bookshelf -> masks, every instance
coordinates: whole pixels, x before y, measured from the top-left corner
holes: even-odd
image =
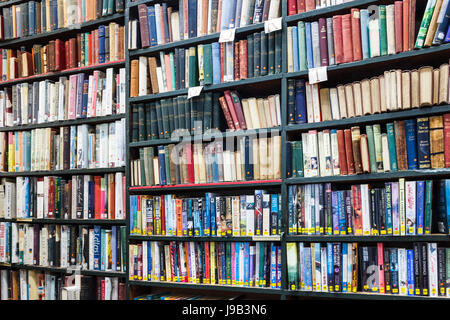
[[[0,49],[13,49],[30,48],[37,44],[46,44],[57,39],[65,41],[81,33],[87,33],[97,30],[101,26],[107,26],[111,23],[116,23],[123,26],[125,18],[124,12],[118,12],[113,8],[113,14],[104,15],[100,18],[45,32],[0,41]],[[27,218],[1,218],[0,222],[16,223],[25,226],[36,226],[40,228],[73,228],[79,230],[91,229],[98,227],[104,230],[110,230],[114,228],[119,231],[127,224],[126,219],[82,218],[74,218],[75,216],[65,219],[61,214],[61,217]],[[92,63],[88,65],[82,65],[78,60],[78,66],[73,68],[69,67],[58,71],[36,74],[26,77],[19,76],[9,80],[0,81],[0,90],[4,90],[18,84],[45,81],[57,82],[60,77],[69,77],[83,72],[87,77],[97,71],[105,71],[112,67],[117,73],[120,68],[125,68],[125,58],[114,61],[108,59],[103,63]],[[39,264],[39,259],[37,264],[17,263],[0,264],[0,270],[6,269],[14,271],[33,271],[40,274],[50,274],[59,277],[68,276],[75,273],[84,276],[92,276],[95,280],[109,278],[116,279],[120,282],[124,283],[127,276],[125,270],[120,271],[96,270],[74,265],[63,267],[43,266]],[[51,128],[58,131],[64,127],[88,125],[93,126],[112,123],[121,120],[125,121],[126,115],[114,111],[111,115],[92,117],[74,117],[74,119],[43,122],[37,121],[33,123],[2,126],[0,130],[3,134],[29,132],[36,129],[46,129]],[[120,174],[125,175],[126,167],[122,166],[107,167],[102,167],[56,170],[23,171],[17,172],[0,172],[0,178],[16,179],[20,177],[42,179],[49,176],[56,177],[68,181],[72,181],[73,177],[100,176]],[[0,2],[0,9],[27,2],[27,0],[13,0]]]
[[[316,21],[321,18],[350,12],[351,8],[366,8],[371,5],[393,4],[393,1],[377,0],[357,0],[289,16],[286,0],[281,2],[283,43],[282,41],[282,73],[204,86],[203,92],[221,92],[230,88],[248,90],[260,86],[262,91],[268,87],[280,89],[282,126],[273,128],[254,130],[242,130],[231,132],[222,132],[219,137],[239,137],[266,131],[279,133],[281,137],[281,180],[271,181],[252,181],[240,182],[138,187],[130,186],[130,166],[127,167],[127,199],[133,195],[162,195],[173,192],[179,194],[197,194],[204,192],[228,191],[236,189],[250,191],[256,188],[274,188],[281,193],[281,213],[282,234],[278,237],[264,237],[257,239],[250,237],[190,237],[153,235],[149,236],[138,235],[129,233],[130,220],[127,220],[128,243],[138,243],[142,241],[223,241],[227,242],[240,241],[274,241],[280,243],[282,252],[281,289],[219,285],[150,281],[138,281],[127,278],[128,298],[136,296],[135,292],[147,292],[159,288],[177,290],[185,289],[244,293],[250,297],[254,294],[272,295],[279,299],[311,298],[326,299],[413,300],[442,300],[446,297],[411,296],[360,292],[321,292],[288,290],[286,244],[290,242],[336,242],[340,243],[353,242],[367,244],[379,242],[397,244],[410,244],[414,242],[434,242],[448,244],[450,240],[450,235],[438,234],[395,236],[315,235],[288,235],[286,231],[288,203],[287,194],[289,185],[297,185],[329,182],[333,184],[348,185],[352,183],[387,182],[403,178],[426,179],[449,178],[450,173],[449,169],[410,170],[391,172],[305,178],[286,178],[286,141],[292,141],[302,133],[311,130],[348,128],[352,126],[391,122],[421,116],[441,115],[450,112],[450,105],[442,105],[412,109],[386,112],[322,122],[297,124],[287,124],[287,84],[289,79],[308,79],[308,71],[287,72],[287,28],[301,21]],[[436,46],[375,57],[352,62],[327,66],[328,81],[333,84],[339,83],[343,77],[348,77],[347,83],[377,74],[382,70],[420,65],[433,65],[434,67],[448,59],[450,48],[449,43]],[[130,61],[141,56],[151,56],[177,48],[184,48],[218,41],[220,34],[216,33],[136,50],[127,50],[126,57],[127,75],[130,70]],[[188,136],[184,138],[148,140],[132,142],[130,138],[131,134],[127,138],[127,154],[130,158],[141,147],[157,146],[175,144],[181,141],[200,141],[209,137],[204,135]],[[127,125],[131,132],[131,107],[136,104],[155,101],[187,94],[188,88],[161,93],[132,97],[127,96]],[[126,3],[125,17],[127,28],[129,19],[137,17],[137,5],[142,4],[150,5],[164,1],[140,0]],[[260,23],[236,29],[236,38],[242,39],[244,35],[264,30],[264,24]],[[425,6],[426,0],[417,0],[417,6]],[[129,201],[126,212],[130,212]]]

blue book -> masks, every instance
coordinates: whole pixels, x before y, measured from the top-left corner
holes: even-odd
[[[386,184],[385,182],[385,204],[386,222],[386,226],[388,236],[393,234],[393,230],[392,209],[392,187],[391,183],[387,182]]]
[[[197,37],[197,0],[187,0],[188,2],[188,25],[189,35],[188,33],[189,38],[193,38]],[[227,2],[224,3],[228,3],[228,0]]]
[[[213,84],[219,84],[221,81],[221,75],[220,60],[221,62],[220,55],[220,44],[219,42],[215,42],[213,43],[212,44],[212,51],[213,71]]]
[[[447,30],[446,36],[445,37],[444,42],[450,42],[450,24]]]
[[[392,123],[387,123],[386,126],[388,141],[388,147],[389,151],[390,163],[391,171],[398,171],[397,159],[396,146],[395,137],[394,124]]]
[[[345,259],[347,258],[348,250],[348,248],[347,243],[343,243],[342,246],[342,258]],[[344,279],[342,278],[342,292],[347,292],[347,281],[343,281]]]
[[[105,63],[105,26],[101,25],[98,30],[99,44],[98,52],[99,58],[98,56],[99,63]]]
[[[337,191],[338,199],[338,205],[339,225],[339,233],[342,234],[346,234],[346,221],[345,202],[345,191]]]
[[[147,12],[148,24],[149,34],[150,46],[155,46],[159,43],[158,42],[156,27],[155,10],[154,6],[148,6],[147,8]]]
[[[136,197],[137,196],[131,196],[130,199],[130,211],[131,215],[130,222],[130,233],[133,233],[134,227],[134,217],[136,213],[134,204]]]
[[[253,18],[253,22],[254,24],[263,22],[263,16],[264,4],[264,0],[256,0],[255,3],[254,13]]]
[[[333,234],[339,234],[339,212],[338,205],[339,207],[338,193],[337,191],[333,191],[331,192],[332,198],[332,210],[333,230]]]
[[[194,199],[193,202],[193,218],[194,226],[193,224],[194,230],[194,236],[200,236],[200,228],[201,230],[200,223],[200,218],[199,205],[198,200]]]
[[[417,194],[416,203],[416,223],[417,227],[416,234],[423,234],[424,227],[424,223],[425,201],[425,181],[417,181],[416,184],[416,196]]]
[[[327,242],[327,268],[327,276],[328,284],[327,282],[329,292],[333,292],[334,290],[334,281],[333,252],[333,243],[329,242]]]
[[[276,288],[281,288],[281,274],[282,270],[281,257],[282,252],[280,246],[276,246],[277,252],[276,256],[277,258],[277,263],[276,270],[277,268],[276,279]]]
[[[89,80],[87,79],[86,78],[83,82],[82,89],[82,99],[81,118],[86,118],[87,116],[88,97]],[[86,90],[83,89],[86,88]]]
[[[279,211],[278,194],[271,194],[270,197],[270,216],[271,214],[270,223],[270,234],[273,235],[277,235],[278,233],[278,229],[282,226],[278,226],[278,222],[280,213]]]
[[[414,280],[414,254],[412,249],[408,249],[406,250],[407,256],[407,292],[409,296],[415,295],[414,294],[415,290],[414,285],[415,287]]]
[[[88,219],[94,219],[94,212],[95,204],[95,200],[93,196],[89,196],[88,201]],[[89,181],[88,185],[89,195],[94,195],[95,193],[95,185],[93,181]],[[61,218],[65,219],[67,218],[63,217]]]
[[[101,230],[100,226],[94,226],[94,231],[93,250],[94,250],[93,255],[94,260],[93,263],[94,270],[100,270],[100,264],[101,244]]]
[[[270,286],[271,288],[275,288],[276,286],[276,265],[277,267],[276,260],[277,256],[276,247],[273,242],[272,244],[271,242],[271,248],[270,255],[271,253],[270,262],[271,262],[270,265],[271,270],[270,275]],[[309,265],[311,266],[311,262]]]
[[[210,236],[211,234],[211,200],[210,193],[206,193],[205,196],[205,198],[203,200],[203,206],[205,207],[204,224],[204,235],[206,236]]]
[[[192,199],[189,199],[188,202],[187,222],[187,226],[188,236],[193,236],[194,233],[193,228],[193,220],[192,203]]]
[[[155,20],[156,32],[156,36],[157,44],[162,44],[164,43],[163,38],[161,27],[160,10],[162,10],[162,8],[160,4],[155,4]]]
[[[235,2],[233,1],[222,1],[222,12],[220,26],[220,31],[225,30],[230,28],[230,24],[231,12],[232,2]]]
[[[367,59],[370,57],[369,52],[369,47],[370,49],[369,42],[369,32],[368,28],[369,18],[369,14],[367,9],[361,9],[360,12],[360,17],[361,35],[361,39],[362,53],[363,59]]]
[[[305,24],[306,48],[307,52],[307,63],[308,69],[313,68],[314,68],[313,52],[312,45],[312,44],[311,23],[307,22]]]
[[[152,248],[151,242],[148,242],[147,245],[147,263],[148,277],[148,281],[151,281],[152,267],[152,252],[151,248]]]
[[[305,290],[308,291],[312,291],[312,274],[311,253],[311,248],[309,247],[305,247],[303,248],[304,260],[304,272]]]
[[[29,218],[30,216],[30,208],[29,204],[30,200],[30,190],[29,177],[24,177],[23,180],[24,197],[25,199],[24,207],[23,209],[25,214],[24,218]]]
[[[445,182],[445,196],[446,214],[447,227],[447,231],[450,235],[450,179],[446,179]]]
[[[76,104],[76,118],[82,118],[82,107],[83,93],[84,73],[79,73],[77,76],[77,86],[76,91],[77,89]]]
[[[418,118],[416,122],[417,124],[417,131],[416,129],[417,137],[417,148],[418,168],[421,169],[431,168],[430,149],[429,123],[428,117],[424,117],[422,118]]]
[[[160,180],[160,185],[162,185],[162,186],[167,184],[166,176],[165,161],[165,153],[164,146],[158,146],[158,160],[159,164]]]
[[[295,26],[293,27],[292,28],[292,39],[293,47],[293,58],[294,72],[296,72],[300,71],[299,66],[299,55],[298,40],[298,36],[297,27]]]
[[[164,41],[165,43],[169,43],[170,42],[169,27],[168,17],[167,10],[167,3],[163,2],[162,5],[161,9],[163,10],[163,17],[164,35]]]
[[[229,28],[231,29],[236,27],[236,9],[237,1],[235,0],[231,1],[224,1],[230,3],[229,14],[228,12]]]
[[[417,142],[416,127],[416,119],[409,119],[405,121],[405,131],[406,139],[407,157],[408,169],[413,170],[418,169],[417,148],[416,140]]]
[[[305,80],[303,79],[298,79],[300,80],[296,80],[295,89],[296,102],[295,100],[296,117],[295,120],[297,124],[307,123],[307,115],[305,85]]]
[[[249,242],[245,242],[244,245],[244,285],[247,286],[249,285],[250,275],[249,264],[250,252],[250,246]]]
[[[445,8],[441,8],[442,12],[445,11],[445,13],[442,18],[442,20],[439,24],[433,41],[433,44],[439,44],[444,40],[449,26],[450,18],[450,6],[448,1],[447,3],[447,7]],[[438,17],[438,22],[440,19],[442,17]]]
[[[111,255],[112,269],[113,271],[117,271],[117,249],[116,251],[117,245],[117,226],[112,226],[111,229]]]
[[[31,153],[32,152],[28,151],[23,153],[25,154],[24,169],[26,171],[31,171]],[[23,132],[23,137],[25,138],[26,142],[26,150],[31,150],[31,132],[29,131],[25,131],[27,132]]]
[[[35,1],[30,1],[28,6],[29,10],[28,9],[29,23],[29,35],[32,35],[36,33],[36,23],[35,19],[36,5]]]
[[[58,27],[58,11],[57,0],[53,0],[52,2],[53,16],[52,26],[52,30],[56,30]],[[83,12],[85,12],[84,9]]]

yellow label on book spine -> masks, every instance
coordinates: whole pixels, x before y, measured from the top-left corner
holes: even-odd
[[[392,228],[388,228],[388,234],[392,234],[393,232],[392,233]]]
[[[291,284],[291,290],[296,290],[296,286],[293,284]]]
[[[386,230],[381,230],[380,233],[382,235],[386,235],[387,234]]]
[[[343,231],[340,231],[340,235],[346,235],[346,234],[345,230],[341,230]]]

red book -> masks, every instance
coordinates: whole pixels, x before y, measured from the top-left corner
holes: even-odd
[[[377,252],[378,260],[377,258],[378,266],[379,292],[384,294],[385,290],[385,286],[384,269],[384,256],[383,243],[378,241],[377,246]]]
[[[224,71],[224,63],[223,59],[225,51],[224,44],[225,43],[220,43],[220,65],[221,77],[220,82],[223,83]]]
[[[395,49],[396,53],[402,52],[403,50],[403,19],[403,3],[400,1],[395,1],[394,4],[394,14],[395,36]]]
[[[150,46],[149,32],[148,24],[147,11],[147,6],[144,4],[139,4],[138,6],[139,22],[140,30],[141,44],[142,48],[145,48]]]
[[[94,64],[98,64],[99,62],[99,33],[97,28],[95,31],[94,29],[94,43],[93,50],[94,60]]]
[[[205,247],[204,250],[205,254],[205,258],[206,276],[206,283],[209,284],[210,282],[211,275],[210,264],[210,246],[208,242],[203,242]]]
[[[194,184],[195,182],[194,164],[193,159],[192,145],[190,144],[188,145],[186,145],[186,152],[188,173],[188,181],[190,184]]]
[[[238,93],[235,90],[230,92],[232,100],[233,105],[236,112],[237,117],[239,122],[240,128],[243,130],[247,130],[247,128],[245,118],[243,113],[243,109],[241,103]],[[226,95],[229,90],[228,89],[225,93]]]
[[[346,155],[345,148],[345,144],[344,131],[342,130],[337,130],[337,140],[338,144],[339,158],[340,174],[343,175],[347,175],[348,173]]]
[[[329,64],[328,57],[327,36],[327,32],[326,19],[324,18],[320,18],[318,23],[319,25],[319,40],[320,52],[321,66],[328,66]]]
[[[100,298],[102,298],[99,300],[105,300],[105,281],[103,278],[101,281],[101,294]]]
[[[160,210],[161,228],[161,235],[166,235],[165,212],[165,198],[166,197],[162,196],[160,198]]]
[[[355,235],[362,235],[362,211],[361,194],[360,185],[352,185],[352,202],[354,214],[353,228],[355,233]]]
[[[161,5],[160,14],[160,26],[162,38],[161,41],[162,39],[162,44],[165,44],[166,42],[165,36],[164,19],[164,13]]]
[[[345,129],[344,132],[345,147],[347,164],[348,174],[354,174],[356,173],[355,168],[352,145],[351,130],[349,129]]]
[[[247,44],[247,40],[240,40],[239,43],[239,78],[240,80],[249,78],[248,77],[248,68],[247,53],[248,49]]]
[[[225,118],[227,122],[228,128],[231,130],[235,130],[235,129],[231,115],[224,97],[220,97],[219,100],[219,102],[222,108]]]
[[[315,9],[315,0],[305,0],[305,12],[310,11]]]
[[[409,22],[410,18],[409,16],[410,4],[409,0],[403,0],[403,51],[408,51],[410,46],[409,43]]]
[[[237,131],[238,130],[242,129],[240,125],[240,122],[237,116],[236,110],[235,110],[233,102],[231,95],[231,92],[228,90],[224,92],[224,93],[227,105],[231,115],[233,122],[234,127]]]
[[[179,236],[183,236],[183,232],[182,213],[182,200],[180,199],[176,199],[176,235]]]
[[[288,15],[293,15],[297,14],[297,0],[288,0]]]
[[[55,216],[54,212],[55,210],[55,182],[54,177],[49,177],[49,190],[48,209],[48,218],[54,218]]]
[[[235,81],[240,79],[240,53],[239,46],[240,42],[239,41],[235,41],[237,42],[234,42],[234,49],[233,53],[234,57],[234,67],[233,65],[234,71],[234,79]]]
[[[66,64],[65,69],[69,69],[70,67],[71,57],[71,53],[72,55],[70,48],[70,40],[68,40],[64,42],[65,48],[65,58]]]
[[[143,273],[142,266],[143,268],[142,257],[142,244],[138,244],[138,248],[137,263],[137,270],[138,280],[142,280],[143,276],[142,277]]]
[[[361,39],[360,18],[360,13],[359,9],[355,8],[351,8],[351,27],[352,33],[353,55],[353,61],[362,60],[362,52]]]
[[[450,167],[450,147],[447,146],[450,146],[450,113],[448,113],[443,115],[444,129],[444,146],[446,146],[444,149],[445,168]]]
[[[56,39],[55,42],[55,71],[63,70],[63,65],[64,51],[62,47],[62,43],[60,39]]]
[[[346,14],[342,16],[342,32],[343,54],[343,62],[345,63],[354,61],[353,58],[353,50],[352,35],[351,14]]]
[[[101,204],[101,176],[94,176],[94,196],[95,194],[94,203],[94,219],[98,219],[102,218],[100,216],[101,208],[100,210]]]
[[[333,34],[334,42],[335,60],[336,64],[339,64],[344,62],[343,57],[343,47],[342,26],[342,15],[335,15],[337,16],[333,16]]]

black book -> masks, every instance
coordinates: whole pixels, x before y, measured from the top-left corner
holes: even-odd
[[[439,247],[437,249],[437,254],[438,262],[437,260],[438,270],[438,296],[445,296],[446,294],[446,255],[445,248]]]
[[[359,253],[360,259],[360,264],[361,284],[361,291],[365,292],[369,292],[368,279],[368,270],[370,262],[369,257],[369,248],[366,246],[360,246],[360,255]]]
[[[68,242],[70,243],[69,248],[69,258],[70,260],[69,265],[75,265],[76,263],[77,240],[76,227],[74,226],[68,226],[69,232],[70,241]]]
[[[171,138],[170,137],[172,133],[175,129],[175,121],[172,104],[172,99],[170,98],[166,99],[165,98],[165,103],[168,116],[168,125],[169,123],[168,129],[167,138]]]
[[[175,131],[180,128],[179,119],[178,106],[177,99],[176,97],[171,99],[171,104],[173,116],[173,126],[171,134]]]
[[[48,258],[49,266],[51,267],[55,265],[55,234],[56,230],[55,229],[55,225],[50,224],[48,227]]]
[[[61,265],[60,256],[61,258],[60,252],[61,254],[60,247],[61,247],[60,243],[61,227],[60,225],[56,225],[55,228],[55,234],[54,259],[55,263],[54,265],[55,267],[59,267]]]
[[[196,121],[198,120],[197,117],[197,106],[198,102],[197,97],[192,97],[194,98],[188,99],[188,100],[190,104],[190,122],[191,134],[195,135],[197,132]]]
[[[371,234],[374,235],[378,235],[378,223],[376,207],[377,206],[376,197],[376,193],[375,189],[371,189],[369,190],[370,204],[370,210],[371,230]]]
[[[118,13],[120,13],[124,11],[124,0],[115,0],[115,9],[116,7],[115,11]]]
[[[195,98],[197,98],[197,106],[196,104],[197,111],[196,128],[195,126],[196,132],[196,134],[202,134],[203,132],[204,111],[204,104],[205,102],[204,95],[201,95]]]
[[[268,34],[268,74],[270,75],[275,73],[275,33],[273,32]]]
[[[260,66],[260,76],[264,76],[268,74],[268,37],[265,32],[266,31],[261,31],[260,34],[260,39],[261,43],[260,48],[261,46],[260,59],[261,59]]]
[[[139,112],[138,107],[137,105],[132,108],[132,142],[138,142],[139,140]]]
[[[85,275],[81,277],[80,300],[96,300],[96,280],[94,276],[87,276]]]
[[[159,124],[157,116],[156,102],[151,102],[148,107],[149,107],[150,111],[151,125],[150,124],[151,130],[151,139],[154,140],[159,138],[159,129],[158,124]]]
[[[211,115],[212,111],[212,104],[213,94],[210,92],[208,92],[204,94],[203,114],[203,129],[206,133],[206,131],[211,129],[212,123],[212,119]]]
[[[422,281],[422,295],[427,296],[429,295],[429,289],[428,291],[429,286],[428,265],[428,256],[427,243],[420,243],[420,246],[421,252],[420,256],[422,267],[421,271],[423,276]]]
[[[177,106],[178,120],[179,129],[186,129],[185,110],[184,106],[185,104],[184,100],[185,96],[178,96],[176,99]]]
[[[178,73],[180,77],[179,79],[180,85],[180,89],[182,89],[186,88],[185,73],[185,50],[184,48],[180,48],[179,51],[179,61],[178,65],[179,65]]]
[[[157,139],[164,139],[164,132],[163,119],[162,106],[161,104],[162,100],[160,101],[156,101],[155,104],[156,114],[157,118],[158,135]]]
[[[324,204],[324,196],[325,198],[324,189],[324,185],[322,184],[318,184],[318,195],[316,193],[316,197],[318,196],[319,198],[319,205],[320,225],[320,234],[325,234],[326,226],[326,214]]]
[[[254,73],[254,38],[253,34],[247,36],[247,64],[248,74],[248,78],[251,78],[255,76]]]
[[[277,74],[282,72],[282,31],[276,31],[275,33],[274,31],[275,37],[275,73]]]
[[[341,243],[333,243],[333,262],[334,272],[333,270],[334,278],[334,292],[341,292],[342,290],[341,283],[342,285],[342,270]]]
[[[82,219],[83,217],[83,211],[84,185],[84,176],[78,175],[80,176],[74,176],[74,180],[75,178],[77,180],[76,185],[76,211],[76,215],[77,219]],[[106,201],[106,196],[105,198],[105,203]]]
[[[292,142],[288,141],[286,143],[286,178],[291,178],[292,176]]]
[[[136,106],[138,110],[138,141],[143,141],[145,140],[147,135],[146,130],[146,125],[145,108],[143,103],[141,103],[137,105]]]
[[[121,270],[122,253],[121,250],[122,243],[121,234],[121,227],[112,227],[112,230],[115,231],[116,235],[116,249],[115,247],[116,253],[116,271],[120,272]]]
[[[190,99],[187,99],[187,97],[185,98],[183,98],[184,104],[185,114],[184,112],[185,118],[185,127],[188,131],[190,135],[192,134],[191,117],[191,103]]]
[[[223,115],[219,101],[219,99],[221,95],[218,91],[213,93],[212,104],[212,122],[211,127],[214,129],[218,130],[222,130],[222,126],[221,126]]]
[[[180,60],[179,56],[180,56],[179,50],[180,50],[179,48],[175,48],[174,53],[174,62],[175,86],[175,90],[179,90],[180,88],[180,81],[181,73],[179,72]]]
[[[422,269],[421,256],[420,243],[415,242],[413,245],[414,259],[414,277],[415,291],[415,295],[422,295],[422,289],[423,281],[422,277],[423,277]]]
[[[353,230],[353,210],[351,194],[352,193],[351,190],[345,190],[344,192],[345,210],[346,214],[346,218],[347,234],[352,234]]]
[[[162,121],[164,132],[163,138],[167,139],[170,138],[170,129],[171,129],[169,117],[169,110],[168,103],[166,99],[162,99],[161,102],[162,117]]]
[[[82,244],[83,242],[83,263],[89,266],[89,231],[90,230],[86,229],[87,232],[84,233],[84,236],[82,232],[81,234],[83,235]],[[119,243],[120,243],[119,239],[118,242]],[[117,257],[119,257],[118,255]]]
[[[145,114],[145,129],[146,133],[144,141],[145,140],[151,140],[152,138],[152,131],[153,133],[152,126],[153,124],[151,114],[151,104],[147,104],[144,106]]]
[[[384,258],[384,274],[385,292],[386,294],[390,294],[391,292],[391,281],[390,262],[390,255],[389,248],[384,248],[383,256]]]
[[[387,233],[386,211],[386,195],[384,187],[379,189],[379,198],[380,202],[379,203],[380,208],[381,208],[379,213],[380,219],[380,224],[379,226],[381,235],[386,235]]]
[[[257,77],[261,76],[261,37],[260,33],[255,33],[253,36],[254,41],[253,46],[253,61],[254,59],[253,66],[253,77]]]

